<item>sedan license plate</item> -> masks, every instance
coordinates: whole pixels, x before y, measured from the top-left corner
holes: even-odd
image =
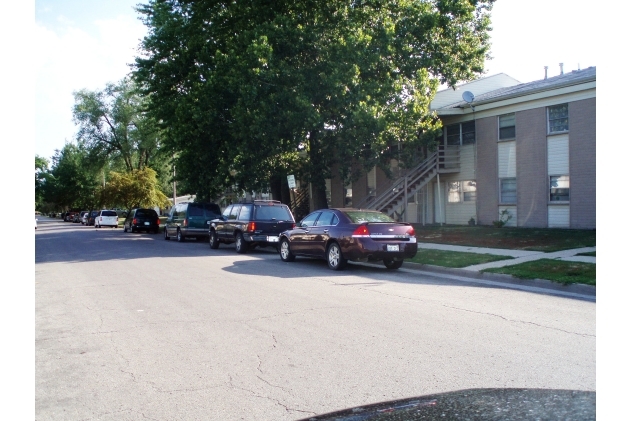
[[[144,222],[144,225],[148,225],[147,226],[151,224],[148,222]]]
[[[279,241],[279,237],[272,236],[268,236],[268,242],[277,242]]]
[[[387,245],[387,251],[392,252],[398,252],[399,250],[399,245]]]

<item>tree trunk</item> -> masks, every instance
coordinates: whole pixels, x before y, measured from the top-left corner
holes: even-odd
[[[326,185],[324,175],[325,170],[324,165],[324,160],[320,147],[320,143],[317,137],[317,131],[311,131],[309,135],[309,140],[310,146],[309,155],[311,163],[311,172],[310,177],[311,185],[311,201],[312,207],[311,211],[328,208],[326,197]]]

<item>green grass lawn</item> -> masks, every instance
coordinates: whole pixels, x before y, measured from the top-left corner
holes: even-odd
[[[512,259],[511,257],[486,254],[482,254],[463,252],[456,252],[428,249],[419,249],[415,257],[405,260],[413,263],[426,264],[454,268],[461,268],[473,265],[501,260]]]
[[[500,268],[485,269],[481,272],[508,274],[523,279],[544,279],[566,284],[577,283],[596,286],[596,265],[589,263],[574,262],[551,259],[541,259],[538,260]]]
[[[434,225],[430,226],[418,224],[413,224],[416,232],[417,241],[422,242],[468,246],[539,251],[550,252],[585,247],[592,247],[596,245],[596,230],[557,229],[545,228],[520,228],[508,227],[498,228],[487,226]]]

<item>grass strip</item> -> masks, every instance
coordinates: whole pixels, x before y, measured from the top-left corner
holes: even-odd
[[[454,268],[461,268],[473,265],[502,260],[512,259],[512,257],[487,254],[483,254],[464,252],[458,252],[428,249],[419,249],[415,257],[406,260],[413,263],[434,265],[438,266]]]
[[[578,253],[577,256],[587,256],[596,257],[596,253],[595,251],[593,252],[588,252],[582,253]]]
[[[596,265],[589,263],[565,261],[552,259],[541,259],[514,265],[497,268],[485,269],[481,272],[508,274],[521,279],[544,279],[565,284],[569,284],[576,283],[596,286]]]

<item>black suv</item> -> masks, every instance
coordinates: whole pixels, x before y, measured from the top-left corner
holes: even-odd
[[[143,231],[157,233],[159,232],[160,222],[159,217],[154,209],[136,208],[138,209],[133,209],[128,213],[124,223],[124,233],[129,231],[133,233],[137,231]]]
[[[208,228],[210,221],[221,217],[221,211],[219,206],[214,203],[203,203],[186,202],[177,204],[172,208],[165,225],[164,236],[165,240],[169,240],[172,236],[176,238],[178,242],[182,242],[187,238],[204,239],[208,237]]]
[[[235,248],[238,253],[244,253],[250,248],[258,246],[264,247],[269,245],[278,246],[279,234],[284,231],[295,227],[295,221],[291,211],[288,206],[278,201],[268,200],[256,200],[254,201],[230,205],[225,209],[221,218],[211,221],[209,231],[210,248],[218,249],[220,243],[235,243]]]

